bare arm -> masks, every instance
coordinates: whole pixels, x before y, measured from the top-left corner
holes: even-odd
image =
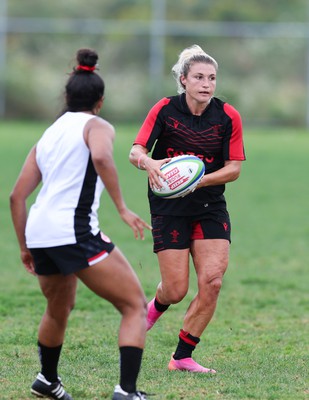
[[[147,156],[148,150],[144,147],[140,145],[134,145],[131,149],[129,156],[129,159],[131,163],[140,169],[147,171],[149,179],[150,186],[159,188],[161,185],[159,178],[159,176],[165,179],[164,174],[160,171],[160,167],[167,162],[171,161],[171,158],[167,158],[160,160],[154,160]],[[202,187],[218,185],[227,183],[235,180],[239,177],[241,169],[242,161],[226,161],[224,167],[219,170],[204,176],[200,183],[197,187],[197,189]]]
[[[201,181],[197,187],[197,189],[202,187],[218,185],[224,184],[235,180],[240,176],[242,162],[240,161],[231,160],[225,162],[224,167],[212,173],[204,175]]]
[[[10,195],[10,206],[13,223],[21,251],[21,258],[24,265],[28,272],[35,274],[34,270],[34,266],[31,254],[27,248],[25,236],[25,231],[27,216],[26,200],[39,184],[41,180],[41,174],[36,162],[36,148],[34,147],[30,152],[25,162],[20,174]]]
[[[115,135],[114,128],[106,121],[100,118],[93,118],[86,125],[84,134],[86,143],[90,150],[93,163],[96,170],[103,182],[121,218],[130,226],[134,233],[135,238],[141,237],[141,239],[144,239],[144,228],[151,229],[151,227],[137,215],[127,208],[120,188],[118,175],[113,156],[113,144]]]
[[[160,167],[171,160],[171,158],[167,158],[159,160],[154,160],[147,156],[148,152],[147,148],[140,145],[134,145],[131,149],[129,156],[129,160],[133,165],[142,170],[146,170],[148,174],[149,182],[150,186],[158,188],[162,187],[159,177],[165,180],[165,175],[160,171]]]

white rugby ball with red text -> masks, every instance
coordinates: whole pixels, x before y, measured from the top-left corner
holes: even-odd
[[[164,181],[160,178],[163,186],[161,189],[153,188],[153,193],[157,196],[166,199],[171,199],[183,197],[192,192],[198,184],[204,175],[205,171],[205,167],[203,161],[196,156],[188,155],[183,155],[172,158],[170,162],[162,165],[160,168],[168,180]]]

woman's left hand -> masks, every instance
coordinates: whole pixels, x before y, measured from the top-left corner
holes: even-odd
[[[144,230],[145,228],[151,230],[152,230],[152,227],[136,214],[132,211],[127,208],[120,213],[120,215],[123,221],[129,225],[133,231],[135,238],[144,240]]]

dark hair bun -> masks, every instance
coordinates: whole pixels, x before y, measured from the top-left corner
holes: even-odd
[[[98,54],[94,50],[84,48],[86,49],[81,49],[77,51],[77,53],[76,57],[78,65],[86,66],[90,67],[94,67],[97,63],[98,59]]]
[[[104,90],[105,86],[102,78],[95,71],[97,68],[98,55],[96,51],[86,48],[81,48],[76,53],[76,58],[77,66],[73,68],[73,71],[70,76],[65,87],[66,103],[65,111],[75,112],[86,111],[93,111],[97,103],[104,95]]]

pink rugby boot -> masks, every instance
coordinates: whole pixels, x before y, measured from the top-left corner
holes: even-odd
[[[175,360],[172,355],[171,359],[168,365],[168,370],[171,371],[177,371],[175,370],[181,371],[185,371],[199,373],[205,373],[216,374],[216,371],[213,369],[209,369],[202,366],[196,362],[191,358],[186,358],[178,360]]]
[[[164,312],[160,312],[155,308],[154,301],[155,303],[155,298],[154,298],[148,303],[147,308],[147,331],[151,329],[155,323],[163,313]]]

